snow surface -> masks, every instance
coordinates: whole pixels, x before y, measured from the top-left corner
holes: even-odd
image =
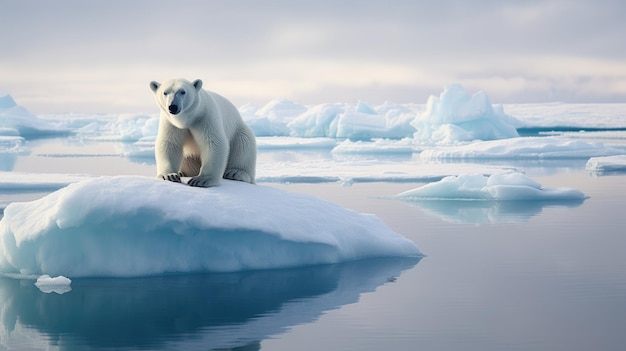
[[[602,174],[603,173],[626,173],[626,154],[618,155],[602,157],[593,157],[588,160],[586,164],[586,169],[593,172]]]
[[[437,182],[427,184],[415,189],[398,194],[397,198],[408,200],[469,200],[492,201],[555,201],[572,200],[576,201],[585,199],[585,195],[577,189],[567,188],[552,188],[544,187],[524,174],[512,172],[513,173],[498,174],[487,176],[480,174],[463,174],[456,176],[449,176]]]
[[[393,231],[373,215],[360,214],[310,196],[290,193],[272,188],[233,181],[223,181],[220,187],[205,189],[143,177],[120,176],[116,177],[102,177],[73,184],[35,201],[23,203],[13,203],[6,207],[0,226],[0,272],[8,273],[61,275],[73,277],[98,276],[141,276],[177,272],[219,272],[279,268],[341,262],[373,257],[420,256],[420,252],[412,242]]]

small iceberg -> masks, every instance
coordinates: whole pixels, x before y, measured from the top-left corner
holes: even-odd
[[[295,194],[269,187],[224,180],[219,187],[204,189],[147,177],[119,176],[95,178],[72,184],[36,201],[10,204],[4,211],[4,217],[0,223],[0,272],[5,273],[62,275],[72,277],[124,277],[196,272],[223,272],[294,267],[350,261],[367,258],[422,256],[414,243],[392,230],[375,216],[358,213],[308,195]]]
[[[71,291],[71,281],[69,278],[62,276],[55,277],[51,277],[48,275],[41,275],[35,283],[35,286],[45,293],[53,293],[62,294]]]
[[[524,174],[516,172],[487,176],[480,174],[464,174],[457,176],[448,176],[437,182],[431,183],[396,195],[397,198],[405,200],[456,200],[501,201],[564,201],[568,200],[579,201],[586,198],[583,192],[576,189],[568,188],[554,188],[544,187]]]

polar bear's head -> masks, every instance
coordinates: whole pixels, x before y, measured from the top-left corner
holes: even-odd
[[[202,87],[202,81],[199,79],[190,82],[184,79],[177,78],[165,81],[163,84],[153,81],[150,84],[150,89],[154,92],[156,101],[162,111],[166,112],[171,123],[180,128],[185,128],[193,121],[186,120],[194,116],[186,116],[185,112],[192,108],[198,97],[198,92]]]

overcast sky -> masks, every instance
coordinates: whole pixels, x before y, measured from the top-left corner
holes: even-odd
[[[484,90],[494,103],[565,101],[570,102],[626,102],[626,0],[555,0],[551,1],[447,0],[369,1],[365,0],[265,1],[132,1],[0,0],[0,91],[11,94],[17,102],[35,113],[66,112],[150,112],[157,109],[148,82],[176,77],[203,80],[205,88],[226,96],[238,106],[251,102],[261,106],[275,98],[287,98],[303,104],[365,101],[375,105],[387,100],[399,103],[425,103],[429,95],[438,95],[446,84],[461,82],[469,92]]]

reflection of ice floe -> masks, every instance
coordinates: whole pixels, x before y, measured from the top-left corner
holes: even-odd
[[[587,170],[599,175],[608,174],[617,174],[626,173],[626,155],[613,155],[615,156],[597,157],[593,157],[588,160],[586,166]]]
[[[418,208],[427,213],[449,222],[460,223],[472,223],[476,224],[487,223],[522,223],[526,222],[532,218],[541,214],[544,208],[549,207],[578,207],[585,201],[581,198],[580,200],[552,201],[483,201],[449,200],[436,201],[428,200],[406,200],[409,204]]]
[[[395,196],[400,199],[413,200],[461,200],[484,201],[565,201],[569,200],[578,201],[585,199],[585,195],[579,190],[570,188],[554,188],[544,187],[522,173],[506,173],[487,176],[479,174],[464,174],[457,176],[449,176],[437,182],[427,184],[418,188],[406,191]]]
[[[421,152],[420,158],[424,160],[467,159],[474,160],[491,159],[576,159],[620,154],[624,153],[624,149],[616,146],[609,147],[602,143],[589,143],[578,140],[572,140],[554,137],[524,137],[499,140],[480,141],[464,145],[428,149]]]
[[[23,284],[17,279],[0,278],[0,296],[3,302],[0,306],[1,323],[0,344],[8,349],[43,348],[55,344],[67,349],[106,349],[203,350],[224,349],[248,346],[245,350],[259,349],[261,341],[282,333],[290,327],[313,322],[324,313],[359,301],[361,294],[373,291],[417,264],[420,258],[373,259],[350,263],[292,269],[221,274],[173,276],[125,279],[74,279],[71,293],[62,295],[43,294],[31,284]]]
[[[273,188],[226,180],[218,187],[206,189],[144,177],[120,177],[95,178],[70,185],[36,201],[10,204],[4,211],[4,217],[0,223],[0,271],[10,273],[63,275],[71,277],[98,276],[142,276],[178,272],[216,272],[279,268],[348,261],[374,257],[419,256],[420,252],[414,243],[393,231],[375,216],[360,214],[311,196],[290,193]]]

